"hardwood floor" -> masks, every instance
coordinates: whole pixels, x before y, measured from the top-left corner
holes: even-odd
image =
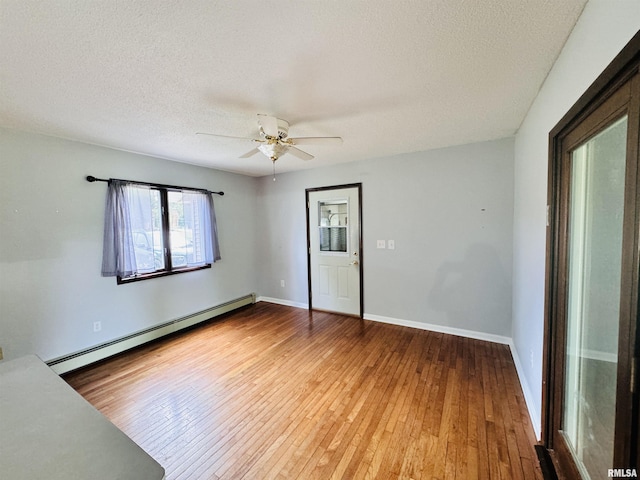
[[[165,467],[167,480],[180,479],[493,479],[542,479],[533,445],[536,441],[508,346],[352,318],[263,303],[258,303],[185,333],[162,340],[64,376],[65,380]]]

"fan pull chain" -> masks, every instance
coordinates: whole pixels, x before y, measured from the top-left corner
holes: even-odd
[[[273,169],[273,179],[274,183],[276,181],[275,170],[275,161],[277,160],[273,159],[272,161]]]

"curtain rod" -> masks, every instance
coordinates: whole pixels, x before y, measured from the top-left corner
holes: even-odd
[[[188,187],[184,187],[172,185],[160,184],[127,180],[113,179],[101,179],[90,175],[85,178],[89,182],[104,182],[109,183],[110,180],[116,180],[144,185],[154,187],[174,189],[182,190],[182,189],[198,191],[224,196],[224,191],[217,192],[204,189]]]

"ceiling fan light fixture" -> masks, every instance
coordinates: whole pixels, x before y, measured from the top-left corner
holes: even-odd
[[[259,152],[262,153],[274,162],[284,154],[289,153],[298,158],[306,161],[314,158],[314,156],[304,151],[299,149],[296,145],[300,144],[304,145],[313,144],[342,144],[342,137],[304,137],[288,138],[289,123],[285,120],[276,117],[258,113],[259,134],[261,138],[232,137],[227,135],[222,135],[211,133],[205,133],[199,132],[198,135],[208,135],[216,137],[231,138],[246,140],[251,140],[256,143],[261,144],[239,158],[248,158]]]
[[[280,143],[272,142],[262,144],[257,147],[264,155],[270,158],[275,161],[281,156],[287,152],[289,147]]]

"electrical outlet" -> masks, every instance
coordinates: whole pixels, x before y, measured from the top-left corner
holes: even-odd
[[[285,287],[285,282],[286,281],[282,280],[280,282],[281,287],[285,288],[283,287]]]
[[[101,330],[101,322],[99,321],[95,321],[97,322],[93,322],[93,331],[96,332],[100,332]]]

